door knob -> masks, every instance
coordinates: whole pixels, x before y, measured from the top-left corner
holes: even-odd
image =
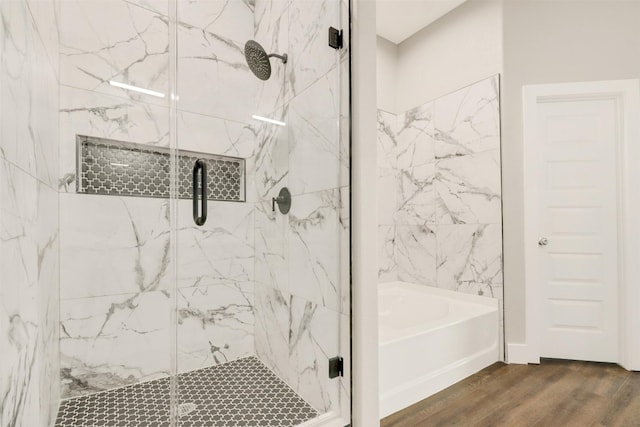
[[[548,243],[548,239],[545,237],[543,237],[539,239],[538,244],[540,246],[546,246]]]

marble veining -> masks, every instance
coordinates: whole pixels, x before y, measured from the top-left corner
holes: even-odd
[[[379,280],[386,281],[397,279],[498,298],[502,298],[501,180],[498,76],[494,76],[395,116],[383,111],[378,111],[378,156]]]
[[[436,242],[437,236],[436,231],[424,226],[398,225],[396,228],[396,253],[398,269],[398,279],[410,283],[416,283],[433,286],[441,286],[436,281]]]
[[[396,179],[396,208],[393,217],[395,223],[409,225],[431,225],[436,222],[435,217],[436,213],[435,188],[434,184],[435,176],[436,164],[432,162],[425,165],[399,170]]]
[[[36,1],[0,1],[0,111],[0,239],[0,345],[0,426],[44,426],[53,424],[59,398],[58,316],[59,290],[58,265],[59,246],[57,177],[58,173],[58,44],[57,3]]]
[[[349,378],[327,379],[327,358],[348,351],[349,275],[349,178],[347,50],[339,52],[326,45],[326,28],[344,23],[347,1],[186,0],[178,2],[178,144],[181,149],[246,158],[247,175],[247,203],[209,203],[209,221],[201,228],[192,223],[190,201],[178,201],[173,214],[168,200],[106,197],[61,194],[61,338],[63,396],[82,395],[164,376],[170,371],[169,314],[172,270],[177,271],[178,369],[182,373],[255,354],[318,411],[349,411]],[[168,53],[167,2],[160,0],[116,0],[96,5],[71,1],[61,5],[60,89],[64,104],[60,108],[60,169],[53,184],[64,193],[74,193],[75,135],[80,134],[165,147],[169,145],[167,97],[158,99],[113,88],[106,81],[113,79],[163,92],[168,90]],[[255,39],[271,52],[287,52],[291,60],[286,65],[274,62],[271,80],[264,83],[255,78],[246,65],[242,49],[247,39]],[[287,216],[272,212],[270,200],[285,185],[295,195],[292,210]],[[284,128],[250,119],[253,113],[287,122]],[[110,28],[103,27],[115,14],[123,19]],[[88,15],[81,25],[71,28],[82,12]],[[171,241],[171,224],[178,226],[176,241]],[[119,354],[113,349],[133,347]]]
[[[182,0],[177,3],[178,9],[178,20],[183,23],[199,28],[214,34],[223,34],[235,41],[244,43],[247,40],[252,38],[254,34],[254,10],[255,6],[253,0]]]
[[[298,393],[315,408],[322,412],[327,412],[333,409],[337,409],[339,404],[339,379],[328,379],[328,359],[338,354],[339,342],[339,314],[323,306],[292,296],[290,306],[289,350],[290,362],[293,367],[293,374],[290,380]]]
[[[184,150],[202,152],[207,152],[247,159],[252,157],[255,153],[255,141],[258,135],[257,125],[233,121],[191,112],[181,111],[178,114],[178,126],[180,133],[179,149]]]
[[[0,160],[0,195],[2,202],[0,206],[0,265],[4,278],[0,286],[0,347],[4,368],[0,373],[0,387],[1,419],[3,425],[14,425],[18,423],[39,422],[38,363],[38,336],[40,324],[36,304],[38,287],[37,258],[37,237],[35,230],[37,223],[37,181],[6,161]]]
[[[289,292],[289,244],[287,231],[289,226],[289,216],[276,213],[272,211],[270,202],[256,203],[255,214],[255,278],[256,286],[266,285],[284,292]]]
[[[170,342],[169,338],[170,300],[168,293],[157,291],[112,295],[88,298],[66,299],[61,300],[60,338],[62,394],[63,398],[77,396],[165,376],[170,373]]]
[[[396,225],[378,225],[378,253],[377,257],[378,265],[378,278],[380,282],[396,281],[398,278],[398,271],[396,251]]]
[[[170,260],[169,209],[168,201],[160,199],[146,199],[130,197],[108,197],[97,195],[61,194],[61,295],[61,299],[84,298],[138,292],[170,290],[169,265]]]
[[[282,379],[289,384],[292,373],[289,361],[289,344],[290,300],[289,294],[274,288],[257,283],[254,291],[255,328],[254,332],[256,355],[264,362]]]
[[[59,368],[60,364],[59,341],[59,314],[60,296],[59,275],[60,265],[59,195],[56,190],[42,183],[38,183],[38,250],[37,254],[38,276],[38,307],[40,318],[40,325],[38,337],[39,358],[40,410],[43,414],[44,424],[49,423],[55,418],[58,407],[60,393],[59,388]]]
[[[436,147],[436,155],[439,159],[456,156],[466,155],[500,148],[499,80],[498,74],[437,99],[434,103],[435,116],[434,120]]]
[[[307,194],[293,197],[291,210],[289,214],[289,287],[290,293],[334,310],[338,310],[340,302],[339,263],[336,253],[339,248],[339,219],[338,214],[340,203],[338,190],[328,190],[323,192]]]
[[[481,224],[475,225],[465,224],[463,225],[440,225],[437,229],[437,241],[438,247],[437,254],[438,272],[437,282],[439,287],[498,298],[502,298],[492,287],[502,287],[502,237],[500,224]]]
[[[397,137],[397,116],[391,113],[386,112],[382,110],[378,110],[377,117],[377,164],[378,168],[397,169],[397,155],[399,147]]]
[[[298,0],[289,3],[289,51],[291,58],[291,62],[288,66],[289,77],[286,81],[288,87],[287,97],[290,99],[300,94],[307,88],[337,65],[339,58],[339,53],[327,45],[327,30],[329,26],[336,26],[340,24],[339,9],[339,1],[331,0]]]
[[[56,76],[59,74],[59,37],[60,15],[60,2],[52,1],[26,0],[27,6],[33,18],[35,26],[35,31],[39,36],[47,55],[47,58]],[[56,84],[51,90],[55,89]]]
[[[0,131],[0,156],[19,167],[40,181],[54,187],[58,170],[57,138],[50,138],[58,132],[57,111],[58,106],[57,73],[55,65],[50,62],[48,52],[37,32],[43,29],[35,26],[30,9],[22,2],[3,2],[1,9],[3,19],[0,46],[2,50],[2,60],[0,64],[0,84],[4,90],[0,102],[3,118],[3,125]]]
[[[256,1],[254,21],[255,32],[253,38],[269,52],[286,53],[291,57],[292,53],[289,48],[289,0],[271,0],[269,1]],[[275,60],[272,63],[272,72],[269,80],[260,82],[255,107],[256,113],[270,118],[274,111],[285,106],[290,97],[287,97],[288,86],[287,81],[291,63],[284,64]]]
[[[178,359],[179,371],[183,372],[215,365],[251,355],[255,353],[253,335],[254,324],[253,307],[253,283],[247,282],[183,288],[179,289],[177,314],[178,322],[178,348],[180,353]]]
[[[257,133],[257,145],[254,158],[254,168],[256,200],[270,200],[278,194],[280,188],[289,185],[289,137],[287,128],[273,125],[263,122],[259,127]],[[286,122],[288,121],[288,107],[282,109],[278,109],[271,117]]]
[[[151,104],[143,103],[104,94],[98,92],[61,86],[60,91],[61,98],[60,113],[60,176],[57,184],[61,192],[75,192],[76,154],[76,135],[84,135],[150,145],[168,147],[169,141],[168,108]]]
[[[209,220],[202,226],[196,226],[193,221],[191,201],[182,200],[178,202],[177,271],[178,287],[206,286],[216,284],[244,283],[254,281],[254,220],[253,216],[254,208],[252,204],[227,202],[208,202]]]
[[[169,42],[168,19],[164,16],[133,3],[122,0],[115,0],[107,2],[87,2],[71,0],[61,2],[60,23],[60,81],[62,85],[113,95],[128,99],[168,106],[168,97],[159,98],[115,87],[109,84],[110,80],[160,92],[166,94],[168,89]]]
[[[434,107],[432,103],[428,103],[398,115],[396,129],[396,136],[398,147],[396,156],[398,169],[406,170],[432,163],[435,157],[434,124]]]
[[[337,124],[339,116],[338,94],[336,90],[337,69],[333,69],[307,89],[301,96],[297,96],[290,102],[288,116],[289,128],[289,187],[294,195],[340,187],[340,177],[347,172],[342,170],[346,165],[341,161],[341,154]]]
[[[501,222],[501,187],[500,174],[495,172],[500,170],[500,149],[460,156],[438,160],[436,164],[435,185],[437,195],[436,202],[436,212],[439,224],[449,223],[460,224],[497,223]]]
[[[326,45],[326,28],[340,25],[340,3],[329,0],[288,2],[256,0],[255,9],[256,40],[271,51],[288,52],[290,60],[285,66],[275,65],[270,80],[262,84],[256,104],[256,110],[287,123],[285,128],[261,124],[255,158],[256,201],[255,214],[255,282],[254,305],[256,354],[300,395],[320,412],[331,410],[348,416],[349,378],[329,380],[326,375],[328,357],[348,352],[348,328],[340,329],[339,324],[348,325],[350,265],[349,254],[349,183],[348,86],[343,82],[348,74],[348,61],[339,61],[341,53],[345,58],[346,49],[339,53]],[[292,208],[288,215],[272,212],[270,200],[283,186],[287,186],[293,194]],[[284,92],[279,85],[284,82]]]
[[[177,84],[180,89],[180,97],[178,107],[181,111],[186,111],[243,123],[251,122],[251,115],[256,113],[254,108],[259,93],[260,81],[250,72],[244,56],[244,41],[237,41],[230,38],[225,34],[215,34],[187,24],[180,24],[178,31],[178,80]]]

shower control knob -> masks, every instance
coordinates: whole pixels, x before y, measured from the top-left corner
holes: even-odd
[[[287,187],[283,187],[280,191],[278,197],[272,198],[272,211],[275,212],[275,206],[277,202],[279,209],[282,214],[287,214],[290,209],[292,200],[291,198],[291,194]]]
[[[545,237],[541,237],[538,242],[538,245],[541,246],[546,246],[548,243],[548,239]]]

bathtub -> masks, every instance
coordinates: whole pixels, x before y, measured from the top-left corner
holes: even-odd
[[[499,326],[498,303],[495,299],[402,282],[379,283],[379,360],[380,416],[384,417],[413,404],[475,373],[499,360]]]

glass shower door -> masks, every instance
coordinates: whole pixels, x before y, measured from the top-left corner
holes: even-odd
[[[59,178],[60,234],[60,387],[62,400],[56,426],[117,425],[169,425],[171,379],[174,373],[175,321],[174,244],[172,236],[174,213],[171,207],[171,188],[170,103],[171,15],[168,1],[124,0],[69,1],[55,2],[59,38],[47,40],[56,60],[59,84],[60,114]]]
[[[341,28],[341,18],[348,22],[348,7],[339,1],[263,0],[193,1],[177,0],[177,97],[176,102],[178,186],[187,190],[176,205],[177,343],[177,377],[178,425],[271,425],[294,426],[313,419],[343,418],[349,423],[349,375],[330,377],[330,358],[337,369],[340,356],[349,364],[349,224],[348,95],[348,61],[346,50],[328,46],[329,27]],[[206,204],[206,222],[201,218]]]

